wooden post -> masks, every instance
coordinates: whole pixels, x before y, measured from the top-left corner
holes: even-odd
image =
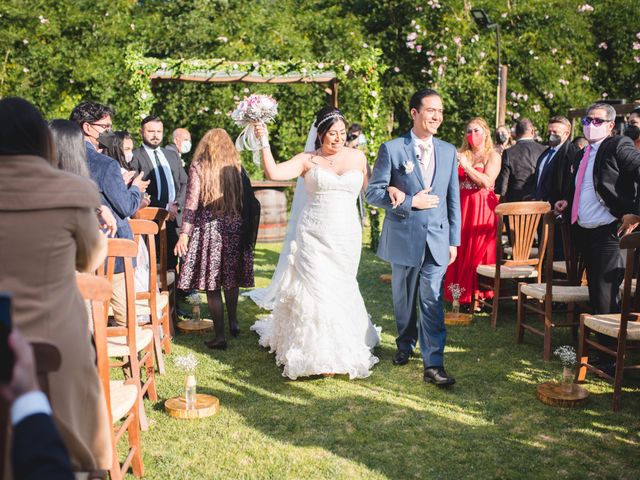
[[[331,95],[331,104],[333,108],[338,108],[338,81],[337,79],[333,79],[330,83]]]
[[[500,70],[500,76],[497,91],[496,125],[496,128],[500,126],[505,124],[506,112],[506,104],[507,82],[507,73],[508,67],[504,65],[501,65]]]

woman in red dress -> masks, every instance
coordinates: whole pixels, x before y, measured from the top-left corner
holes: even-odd
[[[493,189],[495,180],[501,168],[501,159],[494,149],[488,124],[483,118],[477,117],[470,120],[466,126],[466,135],[458,155],[460,191],[461,221],[461,242],[455,262],[449,266],[445,278],[445,298],[449,301],[453,300],[451,285],[457,284],[462,290],[459,300],[461,305],[470,305],[477,287],[476,269],[479,264],[495,264],[496,254],[496,219],[494,211],[498,201]],[[494,291],[478,291],[480,298],[492,298]]]

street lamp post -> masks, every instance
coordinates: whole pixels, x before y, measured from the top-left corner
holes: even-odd
[[[471,9],[471,14],[478,27],[482,29],[496,29],[497,65],[497,83],[496,106],[496,119],[495,126],[497,127],[504,124],[506,113],[506,89],[507,67],[501,65],[500,29],[499,24],[491,22],[486,12],[482,9]]]

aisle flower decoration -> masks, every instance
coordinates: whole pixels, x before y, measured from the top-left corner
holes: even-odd
[[[190,294],[186,298],[186,302],[192,306],[192,321],[200,321],[200,308],[201,300],[199,292],[195,292]]]
[[[464,292],[465,288],[456,283],[452,283],[448,287],[453,299],[452,306],[452,313],[458,315],[460,307],[459,299]]]
[[[574,373],[573,368],[577,363],[577,359],[575,350],[572,346],[564,345],[556,349],[554,353],[560,360],[563,366],[563,370],[561,387],[563,391],[570,393],[573,388],[573,383]]]
[[[187,409],[196,407],[196,392],[197,384],[195,376],[195,371],[198,364],[198,361],[193,352],[189,352],[187,355],[179,356],[174,360],[176,366],[187,373],[187,377],[185,383],[185,401]]]
[[[236,148],[239,152],[246,150],[253,152],[253,160],[256,165],[260,165],[260,149],[262,148],[264,139],[257,139],[254,129],[253,124],[259,121],[266,123],[272,122],[277,114],[278,103],[271,95],[253,94],[242,100],[231,114],[231,117],[237,125],[244,128],[236,140],[235,144]]]

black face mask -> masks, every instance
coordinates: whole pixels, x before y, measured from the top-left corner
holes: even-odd
[[[554,147],[558,146],[561,142],[562,140],[560,136],[559,135],[551,134],[550,136],[549,134],[548,144],[549,146]]]
[[[105,130],[98,135],[97,140],[99,144],[102,148],[110,148],[113,146],[115,138],[116,138],[115,133],[110,130]]]
[[[509,135],[505,132],[501,131],[497,131],[496,133],[495,131],[495,139],[498,144],[502,144],[506,143],[509,137]]]
[[[624,135],[630,138],[634,141],[638,140],[639,137],[640,139],[640,127],[634,125],[630,125],[626,127],[624,131]]]

